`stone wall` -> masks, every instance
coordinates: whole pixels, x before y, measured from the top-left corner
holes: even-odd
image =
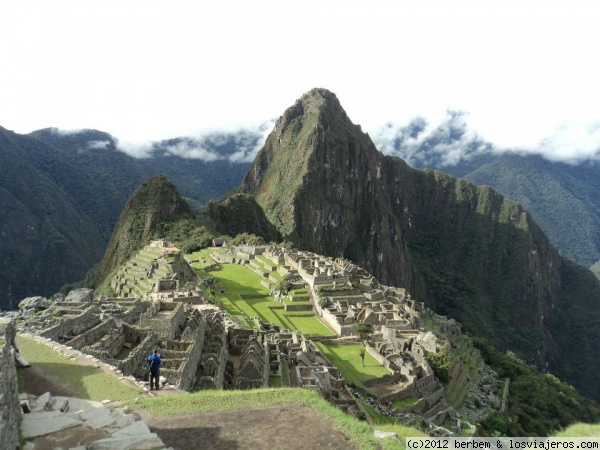
[[[151,302],[142,301],[140,300],[135,303],[133,307],[131,307],[128,311],[121,313],[112,314],[113,316],[118,318],[126,322],[131,324],[140,319],[141,315],[149,308]]]
[[[144,313],[142,315],[140,321],[141,326],[150,329],[163,339],[173,339],[180,333],[185,321],[185,304],[177,302],[161,302],[155,304]],[[172,311],[172,315],[165,317],[161,315],[156,315],[161,311]]]
[[[63,319],[54,326],[40,333],[40,336],[51,339],[57,342],[60,342],[76,336],[93,327],[100,322],[100,309],[96,306],[92,306],[79,315]]]
[[[116,367],[121,370],[124,376],[132,375],[143,380],[147,373],[147,368],[146,359],[153,351],[153,350],[159,346],[159,339],[157,335],[151,332],[130,354],[126,359],[117,362]]]
[[[66,346],[67,345],[79,350],[86,346],[91,345],[98,341],[109,332],[112,328],[116,327],[116,322],[112,318],[99,324],[87,331],[67,342]]]
[[[196,381],[196,374],[198,366],[201,360],[204,344],[204,339],[206,328],[206,322],[202,316],[197,317],[197,323],[193,341],[189,342],[175,342],[167,344],[167,352],[179,352],[179,347],[184,344],[189,344],[185,352],[181,352],[184,362],[178,373],[174,384],[180,389],[189,391],[193,388]]]
[[[7,318],[0,318],[0,341],[1,345],[0,366],[0,448],[5,449],[14,449],[19,447],[19,433],[21,414],[21,410],[18,396],[17,381],[17,376],[14,358],[12,351],[12,346],[16,333],[15,327],[11,320]]]

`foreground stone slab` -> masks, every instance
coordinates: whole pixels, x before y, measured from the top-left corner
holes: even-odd
[[[124,437],[141,436],[145,434],[148,435],[152,434],[150,430],[146,424],[142,421],[138,421],[126,426],[117,432],[113,433],[113,437],[120,437],[120,438]]]
[[[81,421],[65,415],[59,411],[42,412],[33,412],[29,414],[24,414],[22,424],[22,436],[26,438],[33,438],[77,426],[82,424]]]
[[[90,428],[94,429],[98,429],[110,426],[115,424],[116,420],[108,409],[104,408],[99,408],[95,409],[89,410],[79,414],[84,421],[84,425]]]
[[[151,433],[151,434],[143,436],[114,437],[100,440],[88,445],[88,450],[118,449],[123,450],[128,450],[132,449],[141,450],[147,450],[159,448],[164,448],[164,444],[155,433]]]

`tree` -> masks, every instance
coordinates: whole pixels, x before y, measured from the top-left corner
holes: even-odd
[[[221,280],[217,277],[213,276],[208,276],[200,279],[201,284],[208,287],[212,286]]]
[[[359,353],[359,357],[360,356],[362,361],[362,365],[363,367],[365,366],[364,362],[365,354],[365,350],[366,349],[362,348]]]
[[[282,280],[278,282],[275,286],[275,290],[279,291],[281,295],[287,295],[291,289],[290,277],[289,275],[285,275]]]
[[[451,359],[449,353],[449,347],[446,342],[439,350],[437,353],[428,353],[426,356],[430,366],[432,369],[436,378],[444,385],[448,383],[450,377]]]
[[[368,339],[373,333],[373,325],[368,323],[356,323],[358,324],[354,324],[352,328],[354,333],[358,335],[365,343]]]

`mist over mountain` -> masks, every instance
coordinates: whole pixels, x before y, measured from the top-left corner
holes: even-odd
[[[542,143],[538,151],[500,149],[484,140],[468,127],[465,114],[460,112],[448,112],[446,119],[436,127],[419,118],[404,126],[397,127],[389,123],[374,138],[380,150],[387,154],[401,157],[414,167],[437,169],[480,185],[488,185],[509,198],[523,205],[532,215],[561,253],[583,265],[590,266],[600,259],[600,160],[593,139],[587,148],[587,152],[575,157],[560,157],[560,148],[552,153],[543,152],[543,146],[550,146],[549,142]]]
[[[0,160],[3,170],[0,180],[0,228],[3,238],[0,247],[0,309],[13,309],[22,298],[31,295],[52,295],[64,285],[83,279],[88,270],[101,259],[117,221],[128,198],[138,186],[153,174],[164,173],[177,185],[177,189],[196,209],[210,200],[221,196],[238,185],[249,165],[245,160],[252,157],[262,139],[261,134],[248,131],[237,133],[215,133],[200,139],[183,138],[151,143],[145,146],[145,153],[135,153],[138,158],[125,153],[117,139],[106,133],[94,130],[67,132],[49,128],[22,135],[0,128]]]

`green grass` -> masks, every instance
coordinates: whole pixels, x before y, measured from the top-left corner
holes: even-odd
[[[269,387],[274,388],[278,388],[282,387],[282,382],[281,377],[277,376],[270,376],[269,381]]]
[[[354,383],[364,387],[361,382],[371,379],[377,378],[390,373],[388,369],[384,367],[368,353],[365,354],[364,363],[364,368],[360,355],[360,351],[365,348],[361,344],[349,345],[328,345],[318,342],[315,344],[323,354],[332,364],[338,368],[348,383]]]
[[[579,423],[570,426],[554,435],[556,437],[600,437],[600,424],[589,424]]]
[[[232,316],[260,317],[263,321],[272,323],[290,331],[297,331],[314,336],[334,336],[335,334],[315,316],[309,317],[285,317],[285,310],[271,310],[269,306],[282,307],[281,303],[275,302],[272,297],[242,300],[240,294],[252,295],[263,294],[269,294],[269,290],[261,285],[262,277],[245,266],[233,264],[222,264],[219,269],[208,272],[198,269],[196,271],[200,277],[204,277],[208,274],[221,278],[219,283],[225,290],[225,295],[217,294],[217,298],[222,299],[224,309]]]
[[[397,408],[402,409],[415,405],[418,401],[419,400],[413,397],[407,397],[402,399],[392,401],[393,405]]]
[[[54,378],[60,383],[68,387],[78,397],[86,399],[100,401],[105,399],[116,400],[130,400],[143,394],[142,390],[131,387],[121,382],[114,373],[106,373],[92,365],[88,366],[80,365],[68,358],[57,353],[47,346],[28,337],[17,336],[18,346],[23,355],[31,364],[36,366],[44,373]],[[19,371],[20,377],[27,377],[27,368]]]
[[[192,414],[229,411],[270,407],[285,403],[294,403],[307,405],[311,407],[320,415],[333,420],[336,428],[349,437],[350,441],[362,449],[379,449],[383,444],[383,448],[403,449],[404,437],[409,436],[419,436],[423,434],[417,430],[399,425],[399,442],[389,439],[382,441],[373,437],[373,429],[368,423],[359,421],[347,415],[322,399],[318,393],[304,389],[281,388],[277,389],[260,389],[248,391],[202,391],[190,394],[153,398],[145,398],[128,402],[129,406],[137,410],[145,410],[153,417],[161,417],[184,414]]]

